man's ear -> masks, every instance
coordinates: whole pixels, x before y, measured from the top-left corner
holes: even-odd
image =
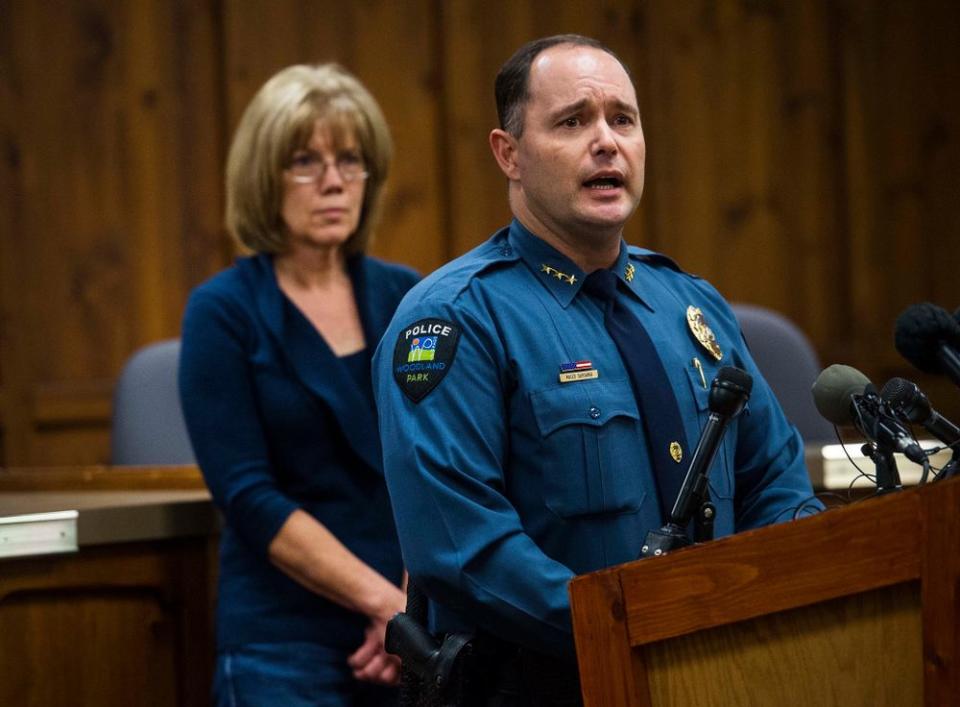
[[[517,138],[501,129],[493,129],[489,136],[489,143],[494,156],[500,168],[509,180],[515,180],[519,178],[519,171],[517,163]]]

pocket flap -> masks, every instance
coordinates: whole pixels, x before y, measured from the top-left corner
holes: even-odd
[[[531,406],[541,435],[545,437],[563,426],[574,425],[602,426],[616,416],[624,416],[639,420],[638,409],[629,380],[625,378],[618,378],[563,383],[530,393]]]

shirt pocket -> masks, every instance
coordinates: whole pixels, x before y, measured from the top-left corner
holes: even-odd
[[[542,471],[543,494],[546,505],[558,516],[568,518],[592,514],[631,513],[639,510],[645,499],[647,484],[639,467],[647,455],[639,453],[643,440],[637,406],[628,380],[624,378],[563,384],[530,393],[530,400],[540,435],[540,448],[536,464]]]
[[[737,432],[737,422],[735,418],[727,427],[712,465],[709,470],[708,481],[712,498],[728,500],[733,498],[735,493],[734,475],[733,477],[735,444]],[[689,447],[689,458],[691,458],[698,442],[700,433],[706,424],[709,417],[709,393],[712,382],[719,370],[718,366],[700,359],[700,369],[695,365],[692,358],[686,369],[691,393],[697,409],[698,432],[697,437],[687,440]]]

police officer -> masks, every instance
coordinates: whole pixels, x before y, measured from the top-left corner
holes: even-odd
[[[579,701],[567,586],[572,576],[636,559],[647,531],[662,526],[669,498],[652,460],[669,452],[677,487],[706,417],[710,382],[721,366],[740,366],[754,377],[748,409],[731,425],[709,476],[718,536],[786,519],[812,495],[797,430],[789,423],[750,356],[729,306],[709,283],[682,271],[667,257],[623,243],[622,228],[636,208],[643,189],[645,148],[636,94],[627,70],[610,50],[590,38],[566,35],[537,40],[522,47],[501,69],[495,85],[500,127],[489,134],[493,155],[508,180],[513,222],[474,250],[444,266],[411,290],[400,306],[373,362],[386,474],[408,572],[431,599],[431,628],[438,633],[480,629],[481,638],[499,645],[487,684],[512,693],[516,704],[575,704]],[[593,272],[609,271],[619,303],[643,326],[655,353],[640,369],[656,371],[666,393],[653,400],[640,389],[605,321],[606,304],[585,283]],[[675,439],[667,443],[651,431],[665,421]]]

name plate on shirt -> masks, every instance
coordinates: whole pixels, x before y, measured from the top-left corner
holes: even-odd
[[[559,374],[559,382],[566,383],[590,379],[595,379],[599,377],[599,371],[594,369],[595,370],[587,370],[563,372]]]

